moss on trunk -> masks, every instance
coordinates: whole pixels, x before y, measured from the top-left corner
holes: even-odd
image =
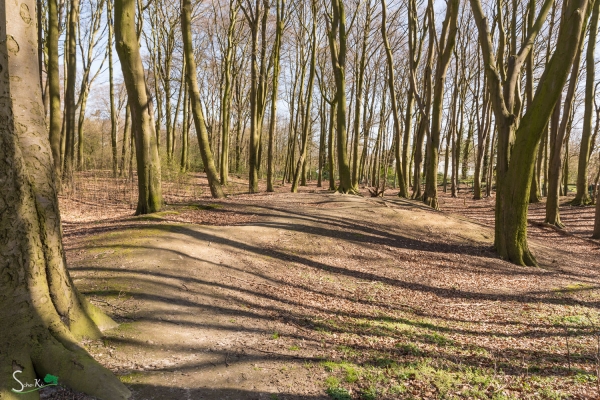
[[[99,338],[101,329],[115,327],[115,322],[86,301],[76,290],[66,269],[56,190],[56,172],[45,126],[40,87],[29,83],[39,81],[36,53],[37,47],[35,22],[31,15],[35,8],[34,0],[24,0],[19,7],[7,7],[7,2],[0,2],[0,84],[0,95],[3,101],[0,110],[0,178],[4,188],[0,193],[0,320],[3,324],[0,336],[0,399],[40,398],[38,392],[22,395],[13,394],[10,388],[20,388],[12,378],[14,371],[22,371],[19,376],[20,381],[33,383],[34,379],[49,373],[58,376],[62,384],[102,399],[113,400],[128,398],[130,394],[127,388],[109,371],[92,359],[78,342],[81,337]]]

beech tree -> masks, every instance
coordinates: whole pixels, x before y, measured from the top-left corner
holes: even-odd
[[[154,129],[154,112],[151,98],[148,93],[144,69],[139,49],[139,43],[135,20],[136,10],[136,0],[114,0],[116,50],[118,54],[125,84],[128,94],[128,102],[131,115],[132,128],[135,141],[138,181],[138,200],[136,215],[158,212],[162,206],[161,169],[156,136]]]
[[[212,196],[216,198],[221,198],[225,197],[219,180],[219,176],[216,170],[210,145],[200,101],[200,97],[196,74],[196,63],[194,58],[192,46],[191,23],[191,4],[190,0],[182,0],[181,14],[181,20],[183,36],[186,70],[186,81],[190,91],[191,109],[193,116],[201,155],[203,163],[207,176]]]
[[[434,81],[435,83],[434,88],[432,110],[432,118],[430,131],[427,146],[426,186],[423,201],[432,208],[439,209],[437,194],[437,185],[439,150],[442,125],[443,102],[445,85],[446,73],[451,60],[456,40],[459,0],[453,0],[447,2],[446,14],[443,25],[440,38],[437,42],[438,52],[437,64]],[[433,15],[433,1],[429,0],[430,8],[430,15]],[[432,25],[430,29],[435,29]]]
[[[347,38],[345,4],[343,0],[331,0],[331,13],[326,12],[327,32],[331,57],[331,62],[335,81],[336,91],[334,100],[336,105],[337,149],[339,176],[340,181],[337,191],[343,193],[347,193],[356,192],[352,186],[350,169],[346,145],[347,141],[347,112],[346,77]]]
[[[585,104],[582,135],[578,162],[577,189],[576,197],[573,201],[573,205],[586,205],[590,203],[591,199],[588,193],[588,171],[592,145],[593,147],[592,121],[594,110],[594,101],[592,101],[595,95],[595,66],[595,54],[599,20],[600,16],[600,1],[594,2],[593,12],[590,21],[590,26],[588,44],[586,56],[586,67]]]
[[[387,8],[384,0],[381,0],[382,12],[381,31],[386,54],[388,76],[387,79],[387,84],[390,95],[395,136],[395,149],[396,171],[397,178],[399,182],[399,197],[407,197],[407,193],[405,173],[400,152],[402,137],[400,122],[400,113],[397,102],[395,84],[394,86],[395,79],[393,55],[389,42],[387,32]]]
[[[495,224],[495,246],[500,256],[517,264],[526,265],[536,265],[536,261],[527,244],[527,217],[530,189],[535,157],[543,131],[562,91],[572,64],[573,64],[590,11],[591,0],[574,0],[563,3],[562,19],[555,50],[540,79],[533,100],[520,119],[520,95],[517,90],[522,67],[551,8],[554,0],[544,0],[535,23],[525,39],[520,49],[516,49],[516,28],[511,30],[511,57],[505,70],[504,50],[503,46],[499,46],[499,54],[495,55],[487,21],[480,0],[469,0],[478,29],[480,46],[485,65],[498,131],[497,190]],[[500,28],[500,43],[506,43],[505,31]],[[500,7],[498,20],[502,23],[502,7]],[[512,12],[517,12],[516,2]]]
[[[59,49],[58,44],[60,32],[59,31],[59,25],[58,0],[48,0],[48,34],[46,39],[48,51],[47,72],[49,108],[49,136],[53,157],[55,169],[58,175],[61,176],[62,166],[60,142],[62,115],[61,109],[60,90],[59,55]]]
[[[80,338],[100,338],[101,330],[117,326],[112,320],[88,302],[75,288],[66,268],[56,190],[56,171],[44,118],[44,110],[40,87],[30,82],[39,82],[39,69],[37,63],[37,36],[34,0],[22,0],[17,7],[13,1],[1,0],[0,6],[0,95],[2,99],[0,112],[0,180],[4,183],[0,197],[0,285],[0,317],[3,323],[0,335],[0,397],[4,400],[25,398],[10,391],[13,371],[22,371],[20,377],[23,382],[32,382],[40,375],[51,374],[59,376],[62,384],[99,398],[109,400],[127,399],[130,395],[128,389],[109,371],[93,360],[79,343]],[[39,398],[37,391],[26,398]]]

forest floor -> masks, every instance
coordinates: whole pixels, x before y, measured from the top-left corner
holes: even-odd
[[[567,229],[564,233],[543,226],[543,203],[531,206],[530,244],[540,264],[540,268],[522,268],[503,261],[492,251],[494,199],[475,201],[464,191],[455,199],[441,193],[441,212],[436,212],[415,201],[399,199],[391,190],[382,198],[337,195],[317,188],[313,181],[298,194],[287,193],[289,186],[279,188],[276,194],[237,194],[220,201],[208,198],[206,189],[196,192],[189,181],[165,187],[166,208],[153,215],[133,217],[131,193],[117,191],[107,179],[82,179],[78,190],[60,197],[65,247],[73,281],[86,297],[122,324],[102,340],[84,342],[92,356],[117,374],[133,393],[133,399],[407,399],[468,398],[519,399],[598,398],[600,358],[600,243],[589,239],[593,225],[593,208],[569,207],[564,201],[560,211]],[[230,191],[244,187],[244,182],[235,178]],[[62,398],[58,392],[44,394],[46,398]]]

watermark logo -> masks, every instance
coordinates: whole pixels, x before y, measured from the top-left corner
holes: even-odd
[[[46,387],[58,385],[58,377],[48,374],[44,377],[43,382],[39,379],[35,379],[35,383],[27,383],[21,382],[16,375],[22,373],[22,371],[18,370],[13,372],[13,379],[22,387],[19,389],[12,389],[12,392],[20,394],[23,394],[38,391]]]

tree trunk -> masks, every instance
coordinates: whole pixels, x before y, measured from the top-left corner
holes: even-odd
[[[0,364],[0,395],[1,399],[39,398],[39,393],[23,396],[10,391],[14,383],[11,376],[18,376],[21,382],[32,382],[41,375],[52,374],[58,376],[64,385],[102,399],[126,399],[131,395],[123,384],[106,369],[92,359],[77,341],[82,338],[100,338],[100,329],[114,328],[116,324],[98,309],[87,302],[74,286],[66,268],[56,190],[56,173],[44,119],[44,112],[39,85],[30,83],[39,81],[39,70],[37,64],[37,38],[35,16],[35,0],[23,0],[18,8],[6,1],[0,1],[0,67],[3,72],[0,76],[0,91],[4,100],[0,110],[0,180],[3,184],[0,196],[0,259],[2,263],[0,285],[0,320],[4,322],[0,334],[0,353],[4,362]]]
[[[71,6],[69,11],[67,40],[68,46],[67,57],[67,71],[65,91],[65,117],[66,121],[65,128],[65,154],[63,172],[63,177],[67,181],[71,183],[74,164],[75,135],[76,123],[75,118],[76,112],[75,89],[77,70],[77,35],[79,20],[79,0],[71,0]]]
[[[113,32],[114,26],[112,6],[113,0],[107,0],[108,26],[108,41],[107,46],[109,66],[109,97],[110,107],[111,129],[111,139],[113,162],[112,168],[113,170],[113,177],[117,177],[118,160],[117,151],[117,126],[118,118],[116,114],[115,103],[114,78],[113,61]],[[123,142],[125,144],[125,137]]]
[[[362,30],[363,34],[361,45],[360,61],[359,62],[357,74],[357,81],[355,102],[354,107],[355,107],[353,128],[354,132],[353,143],[353,151],[354,157],[352,161],[352,186],[354,190],[358,190],[359,172],[359,147],[360,131],[361,109],[363,106],[363,92],[365,73],[367,58],[367,47],[369,43],[369,38],[372,12],[374,8],[371,5],[369,1],[366,5],[366,16],[365,25]]]
[[[303,116],[300,155],[294,173],[292,183],[291,192],[296,194],[300,177],[302,174],[302,182],[304,187],[306,184],[306,162],[309,134],[311,130],[311,110],[315,75],[316,71],[316,43],[317,45],[316,28],[317,23],[316,20],[316,5],[314,0],[311,2],[312,18],[311,45],[311,54],[309,72],[309,76],[306,95],[305,108]]]
[[[347,151],[347,110],[346,87],[346,70],[347,40],[345,8],[343,0],[332,0],[332,21],[327,20],[328,25],[328,33],[333,70],[336,88],[335,100],[337,108],[336,122],[337,128],[337,154],[340,183],[337,189],[338,192],[347,194],[355,192],[352,186],[350,170]]]
[[[184,78],[183,82],[183,86],[182,90],[184,91],[183,100],[183,111],[181,131],[182,139],[182,145],[180,161],[180,171],[185,173],[188,168],[188,160],[189,138],[188,120],[189,110],[189,92],[187,84]]]
[[[217,171],[214,164],[213,156],[211,151],[203,113],[201,108],[200,97],[196,74],[197,69],[192,46],[191,21],[191,15],[192,9],[190,0],[182,0],[181,17],[185,60],[187,68],[186,73],[187,79],[187,83],[190,93],[191,105],[201,156],[206,173],[211,193],[214,198],[224,198],[225,196],[222,189]]]
[[[231,66],[234,48],[233,37],[237,20],[237,15],[239,8],[239,1],[234,2],[233,0],[229,2],[230,9],[229,16],[229,24],[227,34],[226,52],[223,61],[223,69],[224,79],[221,106],[221,147],[220,170],[220,181],[221,185],[228,185],[229,163],[229,147],[230,127],[231,115],[230,117],[231,101],[231,90],[232,70]]]
[[[324,99],[321,99],[320,116],[320,132],[319,143],[318,166],[317,183],[317,187],[322,187],[323,169],[325,164],[325,160],[326,128],[326,103]]]
[[[580,150],[578,162],[577,185],[577,190],[575,198],[572,203],[574,205],[586,205],[590,203],[591,199],[588,193],[588,172],[591,144],[593,111],[595,91],[594,89],[595,81],[595,53],[600,13],[600,1],[595,1],[590,22],[590,30],[586,58],[586,80],[584,109],[583,126]]]
[[[594,228],[592,238],[596,239],[600,239],[600,190],[598,190],[598,179],[596,182],[596,189],[595,187],[597,199],[596,197],[595,221]]]
[[[335,172],[334,151],[335,131],[337,111],[337,103],[334,101],[330,106],[329,124],[328,135],[328,151],[327,149],[328,157],[329,181],[329,190],[335,191],[336,189]]]
[[[496,65],[486,20],[483,14],[481,3],[477,0],[470,0],[475,20],[478,27],[481,48],[484,56],[498,129],[497,197],[496,206],[495,247],[501,257],[519,265],[536,265],[535,259],[529,250],[527,243],[527,213],[534,160],[542,134],[567,79],[569,70],[575,59],[590,11],[588,6],[590,0],[574,0],[563,4],[563,13],[562,24],[556,43],[556,48],[541,77],[532,103],[516,128],[518,121],[512,113],[519,108],[516,103],[517,84],[521,65],[527,55],[527,50],[510,59],[507,85],[503,88],[499,76],[494,73]],[[542,23],[552,2],[546,0],[540,13]]]
[[[267,171],[267,192],[274,192],[274,155],[275,137],[277,117],[277,105],[279,85],[280,63],[280,55],[281,45],[285,23],[284,18],[286,7],[286,0],[276,0],[276,11],[277,15],[276,26],[276,34],[272,57],[273,63],[273,69],[270,124],[269,125]]]
[[[119,177],[123,177],[125,169],[126,154],[127,146],[130,141],[129,133],[130,129],[130,119],[131,119],[130,115],[129,106],[126,104],[125,125],[124,123],[123,135],[120,164]]]
[[[161,169],[156,136],[154,130],[152,101],[148,93],[142,61],[140,54],[135,22],[136,8],[135,0],[114,0],[116,49],[119,57],[125,84],[127,89],[132,125],[132,132],[135,137],[138,183],[138,200],[136,215],[152,213],[160,211],[163,202],[161,184]]]
[[[395,86],[395,78],[393,57],[387,33],[387,8],[384,0],[381,0],[382,8],[382,18],[381,31],[386,54],[387,66],[387,84],[390,95],[394,128],[394,132],[395,142],[394,151],[396,162],[396,174],[400,183],[398,196],[404,198],[408,197],[407,187],[403,184],[406,180],[404,176],[405,172],[402,168],[401,146],[402,134],[400,124],[400,118],[397,101]]]
[[[439,209],[437,194],[438,173],[441,126],[443,115],[443,104],[446,74],[454,49],[457,30],[457,25],[459,4],[459,0],[451,0],[447,4],[446,14],[440,38],[438,58],[435,77],[435,83],[433,99],[431,128],[428,140],[428,156],[426,172],[426,186],[423,198],[424,203],[435,209]],[[430,14],[432,19],[434,14],[433,4],[433,0],[430,0]]]
[[[47,78],[49,86],[49,103],[50,107],[49,130],[50,145],[52,150],[55,171],[58,177],[62,176],[61,169],[62,165],[60,145],[61,139],[62,114],[61,110],[60,91],[59,55],[58,42],[60,33],[59,28],[58,4],[56,0],[48,0],[48,35],[47,39],[48,53]]]
[[[562,139],[560,135],[559,121],[560,115],[560,106],[557,105],[553,113],[550,124],[550,153],[548,179],[548,192],[546,204],[546,213],[545,222],[561,228],[565,226],[560,222],[559,210],[559,195]],[[560,105],[560,97],[558,103]]]

